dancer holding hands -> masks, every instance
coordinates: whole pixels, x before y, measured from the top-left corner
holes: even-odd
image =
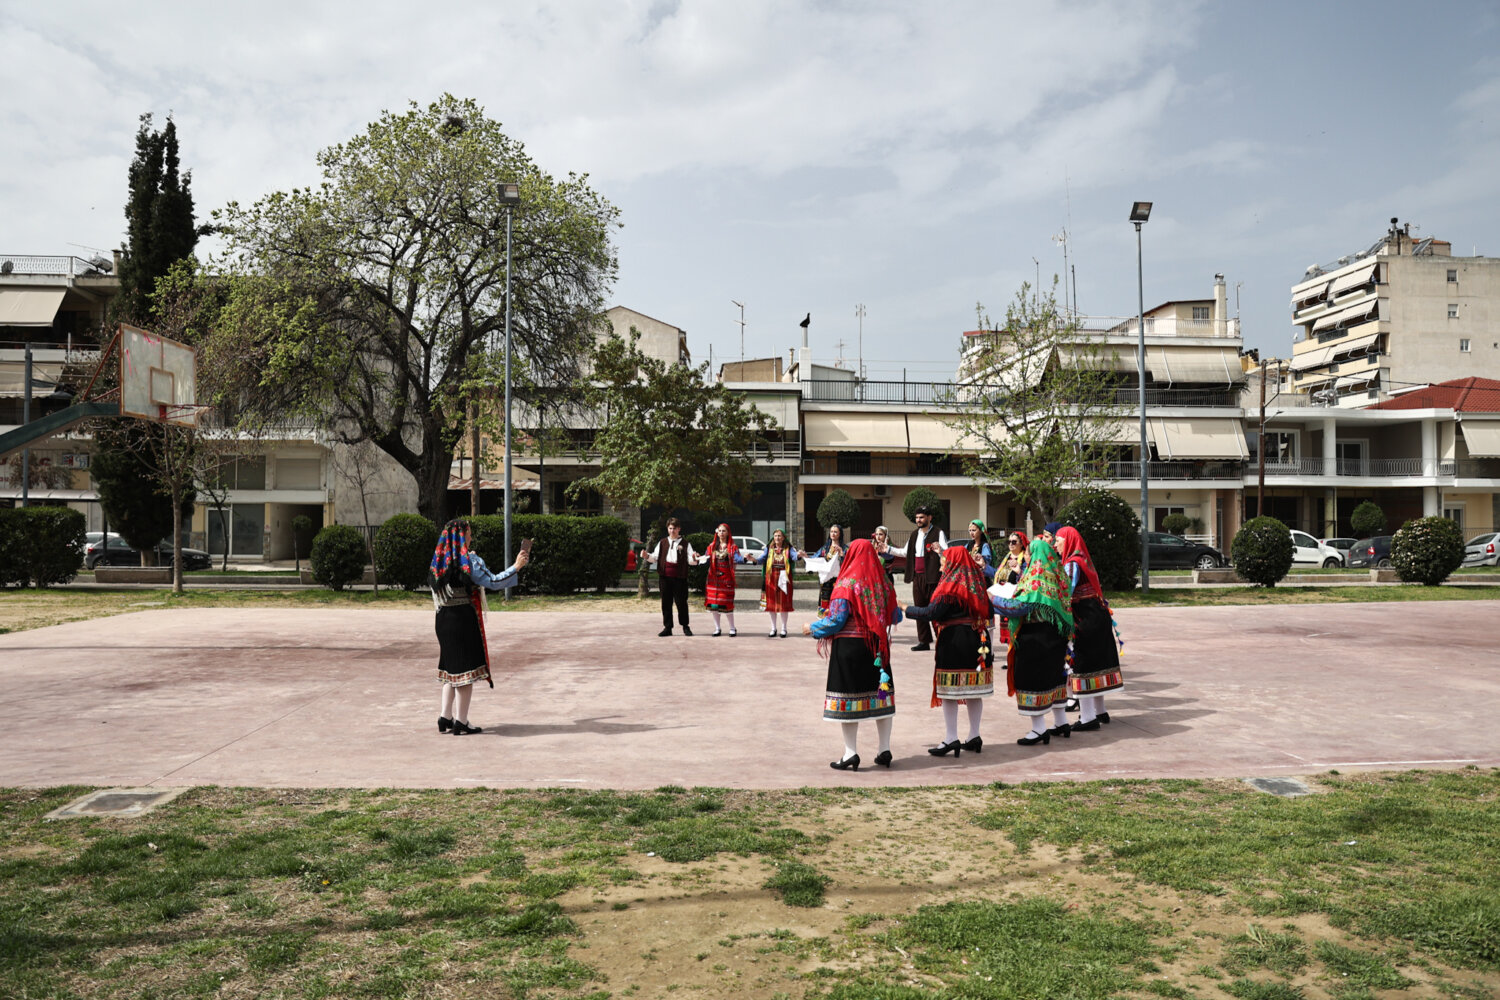
[[[983,743],[979,731],[984,699],[993,694],[993,659],[987,636],[991,615],[990,601],[982,573],[965,545],[952,545],[942,555],[940,580],[926,607],[908,607],[906,617],[931,622],[937,632],[932,707],[942,706],[945,729],[944,742],[928,751],[937,757],[951,753],[957,758],[962,750],[979,753]],[[967,705],[969,740],[960,742],[957,735],[958,704]]]
[[[793,583],[792,574],[796,562],[804,558],[803,554],[791,546],[784,531],[778,528],[773,534],[769,545],[761,558],[765,567],[760,602],[760,607],[770,615],[771,625],[767,638],[776,638],[779,624],[779,636],[785,639],[788,616],[793,607]],[[753,556],[746,559],[753,563],[757,561]]]
[[[1071,731],[1095,731],[1110,720],[1103,706],[1105,692],[1120,690],[1124,686],[1119,657],[1120,640],[1094,564],[1080,533],[1073,526],[1063,526],[1055,533],[1054,544],[1060,555],[1064,572],[1071,585],[1071,606],[1074,622],[1071,663],[1068,685],[1069,693],[1079,701],[1080,722],[1072,724]]]
[[[721,614],[727,618],[730,638],[737,636],[734,617],[736,581],[735,576],[735,563],[745,563],[746,559],[736,546],[727,523],[720,523],[707,553],[697,557],[697,564],[708,563],[705,597],[705,606],[713,618],[714,628],[712,636],[721,636]]]
[[[1027,566],[1011,598],[992,598],[992,609],[1011,620],[1010,676],[1020,713],[1031,720],[1031,732],[1016,741],[1023,746],[1049,743],[1052,736],[1068,737],[1069,731],[1063,704],[1066,696],[1065,669],[1068,642],[1074,626],[1069,600],[1068,587],[1057,552],[1039,537],[1031,542]],[[1046,725],[1050,713],[1054,726]]]
[[[827,560],[828,564],[822,576],[819,597],[819,606],[821,610],[826,610],[840,568],[841,560],[845,551],[843,535],[843,530],[839,524],[829,525],[827,539],[823,547],[815,554],[816,558]]]

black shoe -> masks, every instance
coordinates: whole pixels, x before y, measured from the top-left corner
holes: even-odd
[[[658,634],[659,637],[668,637],[672,635],[672,630],[669,626],[660,631]]]
[[[685,624],[682,627],[682,631],[685,636],[692,636],[693,634],[691,628]]]
[[[779,633],[779,637],[784,638],[788,637],[788,633],[784,630]]]
[[[983,743],[982,737],[977,736],[962,743],[962,750],[969,751],[975,753],[980,753]]]
[[[728,635],[731,637],[737,637],[737,632],[734,628],[730,628]]]
[[[1066,723],[1059,726],[1050,728],[1047,732],[1051,736],[1055,736],[1061,738],[1069,738],[1071,734],[1071,726]]]
[[[930,644],[923,642],[919,642],[919,643],[910,647],[912,651],[926,651],[930,649]]]
[[[853,770],[857,772],[860,764],[860,758],[857,753],[847,759],[830,762],[830,767],[837,770]]]
[[[1077,698],[1068,698],[1065,704],[1065,711],[1070,712],[1076,712],[1080,711],[1080,704]]]
[[[722,633],[720,629],[715,629],[715,631],[711,633],[711,637],[719,637]]]
[[[890,769],[892,762],[892,756],[891,751],[887,750],[879,753],[874,760],[875,765],[876,764]]]
[[[462,735],[478,733],[483,731],[481,727],[471,726],[466,723],[454,720],[452,724],[452,733],[455,735]]]
[[[1101,712],[1096,717],[1101,723],[1108,724],[1111,722],[1108,712]]]
[[[1071,725],[1071,731],[1096,731],[1100,729],[1100,720],[1096,718],[1086,723],[1082,722],[1076,722]]]
[[[929,754],[940,757],[945,756],[951,751],[956,759],[959,757],[963,748],[963,744],[956,739],[954,741],[934,747],[928,749]]]
[[[452,720],[446,717],[440,716],[437,723],[438,731],[441,733],[446,733],[450,731],[452,727]]]
[[[1044,744],[1049,744],[1051,738],[1048,732],[1038,733],[1033,731],[1025,737],[1020,738],[1016,741],[1018,745],[1027,746],[1033,746],[1039,743]]]
[[[767,638],[771,638],[773,639],[777,637],[777,633],[774,628],[768,633]]]

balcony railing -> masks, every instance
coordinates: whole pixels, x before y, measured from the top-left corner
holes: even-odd
[[[1324,476],[1380,478],[1447,477],[1456,475],[1468,478],[1500,477],[1500,460],[1472,459],[1460,461],[1413,458],[1371,459],[1327,459],[1317,457],[1292,460],[1268,460],[1265,467],[1266,476]],[[1246,464],[1246,474],[1253,475],[1258,473],[1258,461],[1253,456]]]
[[[99,267],[87,260],[72,256],[0,255],[0,265],[7,261],[13,266],[7,274],[20,275],[91,276],[102,276],[112,270],[113,262],[109,262],[108,267]]]
[[[934,405],[960,407],[972,405],[980,398],[1003,397],[1007,390],[998,385],[972,384],[959,385],[948,382],[810,380],[805,384],[805,399],[810,402],[833,402]],[[1147,407],[1240,407],[1240,389],[1230,387],[1193,389],[1155,388],[1148,386],[1146,393]],[[1119,386],[1105,400],[1110,405],[1135,406],[1139,401],[1139,389]]]
[[[875,456],[846,454],[834,456],[810,456],[803,459],[803,475],[836,475],[889,477],[964,476],[962,463],[958,459],[922,456]]]
[[[1197,480],[1240,480],[1243,466],[1240,462],[1226,461],[1200,460],[1196,461],[1153,461],[1148,464],[1148,476],[1152,481]],[[1120,461],[1101,464],[1100,478],[1112,480],[1139,481],[1141,472],[1139,461]]]
[[[1240,407],[1240,391],[1236,388],[1208,389],[1153,389],[1148,386],[1146,390],[1146,406],[1151,407]],[[1139,390],[1135,388],[1121,387],[1114,390],[1114,403],[1121,405],[1139,405]]]

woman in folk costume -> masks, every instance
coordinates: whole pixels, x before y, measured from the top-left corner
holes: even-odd
[[[778,634],[778,617],[780,637],[785,638],[788,616],[793,606],[793,570],[797,561],[803,558],[803,553],[790,546],[784,531],[778,528],[773,534],[770,544],[761,558],[765,566],[760,603],[761,609],[769,613],[772,624],[767,638],[775,638]],[[757,561],[753,556],[746,560],[752,562]]]
[[[890,737],[895,707],[890,658],[889,628],[902,620],[893,585],[889,581],[870,541],[862,539],[852,542],[844,557],[826,614],[803,628],[803,633],[818,638],[818,649],[828,660],[823,718],[842,724],[845,752],[830,768],[859,770],[860,760],[856,746],[859,721],[875,719],[879,748],[875,764],[891,767]]]
[[[1079,701],[1080,721],[1072,726],[1072,731],[1093,731],[1111,720],[1103,707],[1105,693],[1121,689],[1123,685],[1118,649],[1123,645],[1118,638],[1111,609],[1104,598],[1101,584],[1087,547],[1076,527],[1063,526],[1054,535],[1054,545],[1059,551],[1064,573],[1071,585],[1071,604],[1074,623],[1071,663],[1072,667],[1068,680],[1069,693]]]
[[[1000,559],[996,566],[995,581],[1001,583],[1018,583],[1027,566],[1028,540],[1026,534],[1019,529],[1009,533],[1007,540],[1007,551]]]
[[[1012,598],[992,598],[994,611],[1014,621],[1008,675],[1021,714],[1031,719],[1032,732],[1016,741],[1025,746],[1050,743],[1052,735],[1066,737],[1070,734],[1063,703],[1066,697],[1065,666],[1068,642],[1074,628],[1066,582],[1058,555],[1051,545],[1039,538],[1032,541],[1028,554],[1028,564]],[[1054,724],[1049,728],[1046,722],[1050,714]]]
[[[951,545],[943,552],[941,577],[927,607],[908,607],[906,617],[930,620],[937,633],[932,707],[942,706],[946,733],[942,744],[928,751],[939,757],[951,752],[958,758],[962,749],[980,753],[983,742],[979,734],[984,699],[993,694],[993,660],[987,636],[991,612],[984,576],[964,545]],[[957,736],[958,703],[967,704],[969,739],[961,743]]]
[[[721,523],[717,528],[708,552],[698,557],[698,564],[708,563],[705,602],[706,609],[711,613],[715,626],[712,636],[721,636],[720,618],[722,613],[727,619],[730,637],[737,636],[734,617],[734,604],[736,584],[735,564],[747,561],[735,544],[727,523]]]
[[[889,544],[889,531],[886,526],[882,525],[875,529],[872,540],[875,553],[885,570],[887,578],[894,584],[894,575],[891,567],[898,552]]]
[[[822,548],[815,554],[815,558],[827,560],[829,565],[825,571],[826,578],[821,582],[819,596],[819,610],[827,610],[845,549],[843,537],[843,530],[839,524],[829,525],[827,540]]]
[[[971,556],[979,566],[987,582],[993,581],[996,572],[993,552],[987,535],[984,521],[977,519],[969,521],[968,533],[970,541],[968,547]]]
[[[441,651],[437,677],[441,684],[439,732],[461,735],[483,731],[467,723],[473,683],[484,679],[493,687],[484,625],[485,591],[507,589],[517,584],[519,571],[529,562],[529,554],[521,552],[513,565],[497,575],[492,573],[478,554],[470,551],[471,528],[468,520],[451,520],[441,532],[429,569],[428,581],[436,611],[435,629]]]

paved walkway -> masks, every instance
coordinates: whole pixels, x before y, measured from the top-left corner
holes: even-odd
[[[840,773],[826,767],[841,752],[839,729],[819,719],[825,667],[808,638],[766,639],[761,614],[741,614],[741,636],[713,638],[705,615],[695,637],[656,638],[660,619],[651,614],[508,613],[491,615],[492,641],[502,646],[496,688],[476,690],[471,720],[486,731],[462,739],[437,734],[432,615],[419,611],[218,609],[151,611],[0,636],[1,785],[473,786],[650,788],[667,784],[765,788],[839,784],[908,785],[1106,777],[1267,776],[1369,768],[1500,766],[1500,656],[1494,645],[1500,602],[1421,603],[1123,610],[1125,691],[1108,699],[1112,725],[1043,748],[1015,746],[1026,726],[1003,696],[986,702],[983,754],[936,760],[924,751],[941,737],[941,713],[928,707],[931,654],[909,653],[912,625],[899,629],[894,769]],[[873,725],[862,728],[861,754],[874,757]]]

